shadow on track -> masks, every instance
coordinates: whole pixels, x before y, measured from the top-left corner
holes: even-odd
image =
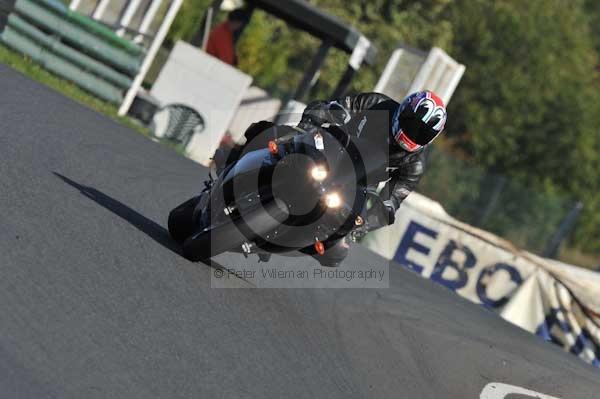
[[[80,184],[54,171],[53,174],[69,185],[77,189],[85,196],[129,223],[161,245],[182,257],[183,257],[182,250],[179,244],[172,240],[168,230],[122,203],[94,188]],[[207,266],[226,271],[227,268],[211,259],[206,261],[200,261]]]
[[[168,231],[163,227],[120,202],[92,187],[82,185],[58,173],[54,172],[52,173],[69,185],[79,190],[82,194],[106,209],[110,211],[129,223],[164,247],[181,256],[182,252],[180,246],[174,241],[171,238]]]

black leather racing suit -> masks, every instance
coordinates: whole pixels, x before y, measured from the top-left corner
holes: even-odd
[[[355,96],[348,96],[335,100],[314,102],[309,104],[304,111],[299,127],[307,130],[314,126],[320,126],[325,123],[333,124],[341,127],[350,135],[370,138],[388,145],[389,161],[389,180],[380,194],[387,208],[387,215],[378,218],[381,225],[394,223],[394,214],[402,202],[416,187],[424,171],[424,155],[423,148],[414,152],[408,152],[396,144],[391,131],[392,118],[399,105],[396,101],[382,94],[376,93],[363,93]],[[336,246],[329,248],[323,256],[315,258],[321,263],[330,266],[337,266],[346,256],[349,248],[341,240]]]

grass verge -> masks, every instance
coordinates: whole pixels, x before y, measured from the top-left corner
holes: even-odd
[[[12,50],[0,43],[0,63],[4,64],[32,79],[95,111],[107,116],[119,123],[130,128],[147,137],[151,138],[156,141],[149,129],[136,120],[126,116],[124,117],[118,115],[118,108],[114,105],[99,99],[90,94],[69,81],[57,76],[43,68],[28,57]],[[167,141],[160,141],[180,154],[186,156],[185,152],[181,145]]]
[[[28,57],[14,51],[1,44],[0,45],[0,63],[4,64],[10,67],[32,79],[41,83],[50,88],[83,105],[109,117],[121,124],[131,128],[146,136],[151,137],[150,131],[145,127],[131,118],[118,116],[117,107],[109,103],[103,101],[93,96],[72,83],[53,74],[34,62]]]

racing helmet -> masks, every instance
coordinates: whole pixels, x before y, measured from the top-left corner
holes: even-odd
[[[447,117],[447,112],[443,101],[433,92],[426,90],[413,93],[405,98],[395,112],[392,119],[392,134],[395,141],[400,147],[409,152],[415,152],[431,142],[443,131]]]

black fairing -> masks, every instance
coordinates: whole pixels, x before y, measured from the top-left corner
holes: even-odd
[[[366,188],[386,179],[387,154],[384,147],[355,137],[351,137],[336,129],[322,132],[324,149],[320,150],[315,147],[315,138],[313,133],[299,134],[279,142],[277,155],[266,149],[260,149],[244,154],[236,163],[223,173],[221,178],[211,191],[212,226],[232,222],[239,226],[247,239],[267,252],[287,252],[304,248],[312,248],[316,238],[325,243],[327,247],[349,233],[354,226],[355,216],[364,213],[366,205]],[[262,207],[269,213],[274,204],[288,216],[267,234],[256,235],[243,222],[245,215]],[[309,171],[318,164],[326,166],[329,173],[325,180],[316,183]],[[344,200],[340,208],[328,208],[323,199],[326,194],[335,192]],[[229,206],[233,211],[226,213],[219,211]]]

